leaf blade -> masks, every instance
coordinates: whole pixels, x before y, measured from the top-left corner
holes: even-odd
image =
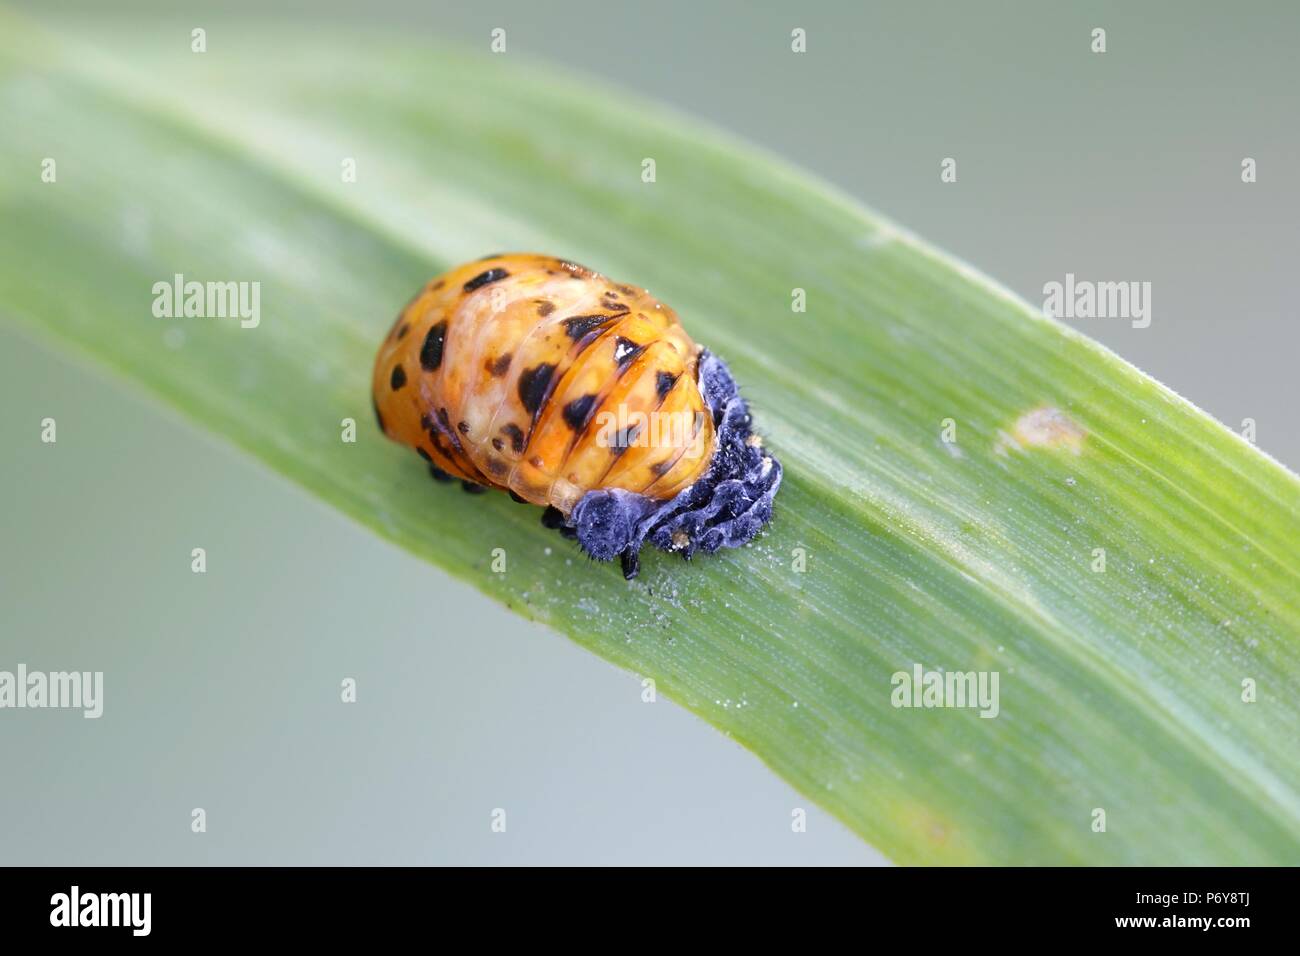
[[[388,38],[294,40],[227,25],[234,52],[195,58],[163,34],[132,25],[100,54],[16,21],[0,54],[11,133],[0,136],[0,156],[35,170],[40,154],[15,133],[52,114],[47,144],[61,155],[59,186],[18,185],[3,193],[3,312],[95,355],[363,523],[626,668],[656,677],[661,690],[728,733],[886,852],[903,862],[1252,862],[1297,859],[1296,710],[1278,696],[1243,706],[1233,679],[1254,674],[1276,694],[1297,677],[1296,478],[1120,360],[827,189],[666,112],[590,92],[543,69],[426,52]],[[646,587],[624,585],[610,569],[534,561],[505,577],[489,573],[484,538],[530,554],[560,544],[536,526],[536,514],[501,500],[448,501],[427,487],[417,463],[370,432],[356,448],[337,442],[339,419],[365,419],[370,359],[392,313],[429,274],[503,246],[553,250],[652,288],[681,312],[691,332],[730,361],[788,472],[771,530],[755,547],[682,566],[647,556]],[[200,278],[266,277],[266,324],[253,331],[215,324],[160,325],[148,316],[149,288],[175,270]],[[1001,670],[1007,683],[1000,718],[891,708],[890,675],[912,666]],[[1079,453],[1012,439],[1026,413],[1053,406],[1086,432]],[[364,146],[358,190],[334,182],[348,147]],[[791,287],[807,287],[813,311],[805,323],[788,312]],[[1091,546],[1104,544],[1118,575],[1088,572]],[[943,418],[959,418],[959,457],[937,439]],[[662,180],[647,190],[637,175],[644,152],[655,155]],[[1107,807],[1112,834],[1091,833],[1090,810]],[[790,572],[790,552],[809,552],[809,574]]]

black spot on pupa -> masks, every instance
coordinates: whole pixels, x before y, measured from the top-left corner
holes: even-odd
[[[472,494],[481,494],[486,492],[487,488],[476,483],[466,480],[462,480],[461,485],[464,492]]]
[[[512,489],[508,489],[508,493],[512,500],[518,503],[527,504],[532,504],[528,500],[520,495]]]
[[[493,448],[498,451],[502,451],[504,448],[504,441],[498,437],[494,437],[491,441]]]
[[[672,469],[677,462],[672,458],[668,458],[659,462],[653,463],[650,467],[651,472],[657,477],[661,477]]]
[[[596,394],[588,394],[574,400],[567,404],[563,410],[563,419],[574,432],[583,429],[587,424],[594,409],[597,399]]]
[[[554,303],[548,300],[541,300],[538,305],[537,310],[538,316],[545,317],[551,314],[555,309]]]
[[[524,435],[521,429],[513,423],[509,423],[500,430],[510,441],[513,451],[520,454],[524,449]]]
[[[566,519],[563,513],[558,509],[553,506],[547,506],[541,517],[541,522],[545,528],[555,530],[564,527],[566,523]]]
[[[616,363],[621,367],[625,366],[637,357],[644,350],[645,346],[620,336],[616,341],[614,356]]]
[[[446,454],[446,450],[443,443],[441,434],[435,421],[427,414],[421,417],[421,426],[429,437],[435,448],[442,454]]]
[[[442,435],[432,417],[426,414],[421,417],[421,425],[428,436],[433,447],[447,460],[456,460],[453,451],[444,443]]]
[[[436,481],[443,482],[449,482],[453,480],[453,476],[431,463],[429,467],[430,476]]]
[[[664,371],[658,371],[656,374],[656,389],[657,395],[661,400],[667,396],[677,381],[677,376]]]
[[[470,430],[468,423],[464,421],[460,421],[457,425],[458,431],[463,435],[468,435]]]
[[[447,322],[443,320],[430,328],[419,353],[421,366],[425,371],[430,372],[437,370],[440,366],[442,360]]]
[[[493,360],[489,360],[486,364],[486,368],[492,376],[497,377],[504,375],[510,366],[512,358],[512,353],[506,353]]]
[[[409,330],[409,324],[404,322],[399,327],[396,334],[396,338],[400,340],[406,335]]]
[[[457,452],[463,452],[463,447],[457,434],[452,428],[447,409],[443,407],[438,410],[437,418],[442,428],[435,427],[432,422],[426,427],[431,435],[445,434],[450,441],[452,448]],[[442,450],[442,446],[435,442],[435,446]]]
[[[507,277],[510,274],[504,269],[498,268],[494,268],[485,271],[472,278],[464,284],[463,289],[466,293],[475,291],[483,286],[500,280]]]
[[[416,449],[421,458],[425,460],[427,463],[432,464],[433,460],[430,454],[423,448],[417,447]]]
[[[395,391],[400,389],[405,385],[407,380],[405,372],[400,364],[393,367],[390,378],[391,389]]]
[[[386,433],[386,430],[384,420],[377,404],[372,397],[372,405],[378,426],[381,431]]]
[[[610,446],[611,453],[616,457],[621,456],[628,448],[632,446],[636,439],[640,429],[640,424],[619,431],[615,436]]]
[[[573,316],[563,321],[565,331],[569,338],[575,341],[580,339],[590,332],[608,323],[614,316],[599,314]]]
[[[501,460],[496,458],[489,458],[487,461],[487,466],[489,473],[497,477],[503,477],[509,473],[509,466]]]
[[[552,363],[542,363],[532,368],[524,371],[519,378],[518,393],[522,403],[529,412],[535,415],[540,407],[545,396],[556,366]]]

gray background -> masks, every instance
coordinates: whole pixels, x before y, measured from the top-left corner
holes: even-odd
[[[874,863],[882,858],[811,806],[807,834],[790,833],[790,808],[809,805],[745,751],[669,702],[641,703],[639,682],[376,539],[126,387],[73,365],[0,325],[0,381],[4,381],[0,666],[106,671],[105,717],[95,722],[61,711],[0,711],[0,863],[761,863]],[[1255,418],[1260,446],[1294,468],[1300,465],[1300,431],[1295,422],[1297,151],[1297,11],[1293,4],[1041,4],[891,3],[715,4],[649,3],[278,4],[273,15],[389,21],[412,33],[486,49],[491,28],[506,27],[511,56],[542,58],[675,105],[804,166],[1040,304],[1043,283],[1065,277],[1152,282],[1153,324],[1141,331],[1120,320],[1074,320],[1079,327],[1231,425]],[[59,418],[59,444],[41,445],[37,425],[47,413]],[[207,543],[209,573],[189,573],[192,542]],[[341,677],[358,679],[359,703],[338,702]],[[1108,29],[1108,53],[1089,53],[1091,27]],[[1241,157],[1259,161],[1259,183],[1240,183]],[[790,28],[808,30],[808,53],[789,53]],[[208,833],[190,833],[190,808],[207,809]],[[939,162],[957,158],[958,183],[940,184]],[[410,593],[443,610],[434,630]],[[507,833],[489,832],[494,807],[508,810]]]

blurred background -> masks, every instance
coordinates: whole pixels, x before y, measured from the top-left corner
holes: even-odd
[[[200,435],[131,388],[62,359],[0,321],[3,471],[0,475],[0,666],[108,670],[104,719],[84,721],[76,711],[0,712],[0,864],[220,863],[882,863],[881,857],[726,738],[666,700],[642,704],[639,682],[356,527],[241,455]],[[1298,468],[1295,274],[1300,75],[1293,50],[1300,14],[1294,4],[778,3],[608,3],[224,2],[250,30],[267,16],[316,24],[339,19],[487,51],[492,28],[507,28],[510,55],[544,60],[675,106],[804,167],[1041,305],[1043,284],[1065,278],[1152,283],[1152,325],[1142,330],[1114,318],[1070,321],[1235,429],[1253,418],[1261,448]],[[77,442],[60,443],[54,457],[31,436],[52,400],[76,413]],[[114,9],[184,19],[209,4],[118,2]],[[192,576],[186,557],[199,529],[220,575]],[[339,675],[358,679],[357,705],[338,705]],[[60,3],[60,16],[92,16],[100,3]],[[808,833],[791,834],[791,808],[809,808]],[[807,53],[790,55],[790,30],[807,30]],[[509,809],[507,834],[489,830],[494,807]],[[190,833],[192,807],[207,810],[208,833]],[[957,159],[957,183],[940,183],[940,162]],[[1258,182],[1241,182],[1242,158],[1257,161]],[[1107,53],[1091,53],[1093,28],[1106,29]],[[427,606],[440,607],[438,627],[427,625]]]

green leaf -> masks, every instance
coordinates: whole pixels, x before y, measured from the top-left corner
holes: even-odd
[[[1300,641],[1300,483],[1275,462],[1100,346],[1039,314],[977,274],[783,164],[661,108],[512,57],[469,56],[400,37],[211,20],[206,54],[191,53],[189,26],[155,21],[52,30],[0,13],[0,314],[64,351],[104,363],[375,531],[629,670],[752,750],[784,778],[900,863],[1300,863]],[[581,559],[538,523],[538,510],[432,485],[414,455],[384,440],[373,425],[368,390],[372,355],[398,309],[427,278],[461,261],[504,250],[554,251],[651,290],[677,309],[695,338],[728,359],[787,474],[769,530],[752,546],[687,563],[649,550],[637,581]],[[179,272],[189,279],[261,282],[261,321],[154,318],[152,285]],[[922,668],[999,673],[999,712],[893,707],[891,676]],[[512,556],[505,575],[490,571],[492,547]],[[342,419],[359,422],[355,445],[339,440]],[[792,289],[806,289],[807,312],[792,312]],[[645,157],[656,160],[657,182],[641,182]],[[56,160],[57,182],[41,181],[43,159]],[[340,176],[344,158],[356,159],[357,183]]]

